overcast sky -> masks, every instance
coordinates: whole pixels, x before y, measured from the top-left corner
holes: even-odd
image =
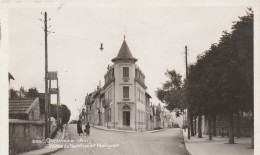
[[[123,36],[126,35],[126,40],[133,56],[138,59],[137,64],[146,76],[145,81],[148,88],[147,91],[152,97],[152,101],[155,105],[159,103],[155,95],[155,90],[166,80],[165,73],[167,69],[174,69],[179,73],[185,77],[185,71],[184,46],[187,45],[189,54],[188,59],[189,64],[194,63],[198,54],[200,54],[209,49],[212,43],[217,43],[221,36],[224,30],[231,31],[232,21],[237,21],[239,16],[245,15],[247,6],[230,6],[190,7],[173,6],[169,7],[77,7],[47,8],[13,8],[9,10],[9,23],[8,27],[9,41],[9,71],[15,79],[10,86],[17,90],[22,86],[26,89],[36,87],[40,92],[44,92],[44,39],[43,22],[38,19],[43,19],[41,12],[47,11],[48,15],[51,19],[47,24],[52,26],[48,29],[56,33],[48,35],[49,67],[49,71],[58,71],[59,81],[61,92],[61,103],[67,105],[72,112],[72,120],[78,115],[77,109],[83,105],[86,94],[91,92],[95,89],[101,79],[102,86],[104,83],[104,76],[108,64],[112,64],[111,59],[117,56],[123,40]],[[100,43],[103,43],[104,51],[99,51]],[[56,99],[51,101],[56,104]]]

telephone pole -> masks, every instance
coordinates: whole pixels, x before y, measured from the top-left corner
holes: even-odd
[[[49,105],[48,100],[49,102],[48,95],[48,81],[47,77],[48,69],[48,55],[47,46],[48,48],[47,43],[47,32],[48,34],[47,25],[47,14],[45,11],[44,16],[44,25],[45,41],[45,124],[46,122],[45,127],[45,137],[47,138],[51,137],[49,135],[48,117],[49,115]]]
[[[59,131],[60,125],[59,113],[60,99],[60,95],[59,97],[60,91],[60,89],[58,83],[58,77],[57,80],[57,126]]]
[[[186,103],[188,107],[187,108],[187,118],[188,122],[187,120],[188,124],[188,139],[190,139],[190,118],[189,111],[190,113],[189,106],[187,103],[188,99],[187,101],[187,95],[186,97]],[[187,46],[185,46],[185,55],[186,69],[186,80],[188,86],[188,70],[187,55]]]

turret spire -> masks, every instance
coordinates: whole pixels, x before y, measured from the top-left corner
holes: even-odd
[[[113,62],[117,61],[118,60],[128,60],[136,62],[137,60],[137,59],[133,57],[129,48],[125,40],[125,34],[124,36],[124,40],[117,56],[118,57],[113,58],[112,61]]]

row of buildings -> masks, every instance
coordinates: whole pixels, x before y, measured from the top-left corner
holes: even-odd
[[[133,57],[127,44],[125,40],[124,40],[122,45],[117,56],[112,59],[113,65],[107,67],[107,71],[104,76],[104,81],[105,81],[103,86],[99,85],[96,90],[88,94],[85,99],[86,111],[85,110],[80,114],[80,118],[85,119],[92,124],[104,126],[109,128],[113,128],[125,130],[130,130],[141,131],[150,130],[161,127],[160,128],[166,127],[171,123],[172,119],[170,112],[165,109],[162,109],[161,106],[152,106],[150,102],[151,97],[147,91],[147,87],[145,83],[145,75],[141,70],[136,64],[137,59]]]

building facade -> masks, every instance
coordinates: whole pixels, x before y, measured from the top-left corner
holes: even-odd
[[[98,89],[86,97],[86,102],[88,106],[88,113],[89,119],[92,123],[101,125],[105,126],[109,128],[115,128],[119,129],[128,130],[145,131],[148,125],[147,118],[148,107],[150,106],[149,101],[150,95],[146,92],[147,88],[145,84],[145,75],[136,64],[137,59],[133,57],[127,44],[125,40],[124,40],[122,45],[117,56],[112,59],[113,65],[107,67],[107,71],[104,76],[105,82],[103,87]],[[99,95],[92,95],[97,93]]]

